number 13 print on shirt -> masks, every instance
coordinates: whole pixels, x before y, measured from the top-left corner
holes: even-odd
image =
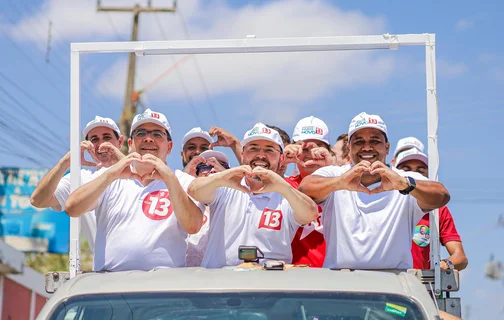
[[[170,197],[168,191],[164,190],[159,190],[147,194],[143,201],[142,205],[142,209],[144,213],[149,219],[156,220],[163,220],[168,218],[173,213],[173,209],[171,205]]]
[[[258,228],[258,229],[263,228],[275,230],[281,230],[283,216],[281,210],[271,210],[267,208],[265,208],[262,213]]]

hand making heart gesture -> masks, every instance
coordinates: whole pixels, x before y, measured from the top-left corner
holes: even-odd
[[[136,173],[131,171],[131,167],[130,166],[133,162],[141,160],[141,155],[135,152],[134,152],[124,157],[118,162],[112,166],[110,168],[107,172],[109,174],[115,179],[128,179],[133,178],[142,181],[142,176]]]
[[[260,179],[260,183],[256,184],[252,184],[250,185],[252,193],[257,193],[278,192],[281,187],[289,186],[289,184],[279,175],[273,171],[260,167],[255,167],[252,171],[247,174],[248,179]]]
[[[362,175],[366,172],[371,172],[371,163],[368,161],[361,161],[343,174],[340,181],[342,190],[346,190],[353,191],[362,192],[370,194],[370,190],[362,185],[361,182]]]
[[[249,174],[252,170],[250,166],[246,165],[244,165],[228,169],[213,175],[212,178],[221,180],[221,185],[227,187],[235,189],[246,193],[250,193],[249,189],[241,184],[242,179]]]
[[[401,176],[396,172],[391,169],[383,163],[379,161],[375,161],[370,168],[370,173],[374,175],[375,174],[379,174],[381,178],[381,185],[375,189],[371,190],[370,194],[375,194],[386,191],[397,190],[403,190],[407,188],[408,184],[405,177]]]
[[[151,154],[144,154],[137,162],[150,165],[153,169],[150,174],[146,174],[142,176],[141,182],[144,183],[150,180],[161,180],[165,181],[169,179],[173,174],[173,173],[163,160]]]
[[[194,156],[185,167],[184,166],[183,172],[187,173],[192,176],[194,177],[198,176],[196,174],[196,168],[199,163],[204,162],[205,162],[205,159],[203,157],[199,156]]]

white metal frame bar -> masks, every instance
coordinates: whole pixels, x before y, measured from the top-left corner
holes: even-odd
[[[359,50],[367,50],[384,49],[395,50],[402,46],[426,46],[427,109],[428,131],[429,175],[431,179],[437,180],[439,163],[437,139],[438,119],[438,110],[436,92],[435,34],[383,34],[383,35],[287,38],[273,38],[257,39],[253,36],[248,36],[244,39],[206,40],[166,41],[111,42],[71,43],[71,168],[71,172],[80,172],[80,90],[79,58],[81,53],[134,53],[140,56],[149,55],[186,54],[245,53],[288,52]],[[438,231],[439,225],[437,209],[431,213],[431,256],[436,273],[435,286],[436,295],[440,293],[439,244],[439,238]],[[70,235],[70,274],[73,278],[80,269],[79,220],[72,217]],[[71,191],[75,190],[80,184],[80,174],[72,174],[71,179]]]

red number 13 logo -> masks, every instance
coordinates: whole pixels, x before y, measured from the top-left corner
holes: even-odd
[[[262,213],[261,219],[260,220],[258,229],[263,228],[275,230],[280,230],[281,228],[283,216],[281,210],[271,210],[267,208],[265,208]]]

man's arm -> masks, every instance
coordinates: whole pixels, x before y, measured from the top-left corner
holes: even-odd
[[[53,207],[62,209],[59,202],[54,194],[57,188],[59,183],[65,174],[65,173],[70,167],[70,151],[63,158],[59,160],[57,164],[43,177],[30,197],[30,201],[33,206],[39,208],[44,208]],[[92,143],[88,141],[82,141],[80,145],[81,153],[81,165],[86,166],[95,166],[95,163],[85,160],[84,155],[84,151],[88,150],[89,154],[94,158],[94,151]]]
[[[204,204],[210,204],[215,200],[217,187],[230,187],[244,192],[249,193],[249,190],[240,184],[243,177],[251,170],[249,166],[241,166],[233,168],[205,177],[198,177],[188,186],[188,194],[196,200]]]
[[[460,271],[466,268],[468,263],[468,260],[463,248],[462,242],[458,241],[450,241],[444,244],[450,256],[448,259],[452,262],[456,270]],[[441,269],[446,270],[448,269],[448,265],[443,261],[440,262]]]
[[[54,194],[60,181],[63,177],[70,166],[70,159],[69,153],[61,159],[58,162],[41,180],[33,192],[30,198],[30,202],[32,206],[39,208],[57,207],[60,208],[60,205]]]
[[[141,177],[136,174],[131,172],[130,165],[133,161],[141,159],[141,156],[137,153],[132,153],[123,158],[100,176],[80,187],[72,193],[66,201],[65,208],[66,213],[71,217],[79,217],[85,213],[96,208],[98,204],[98,199],[108,186],[114,181],[118,179],[136,178],[141,181]]]
[[[317,206],[312,199],[308,196],[297,190],[284,181],[285,186],[283,186],[279,189],[279,193],[287,200],[293,211],[293,215],[295,220],[300,224],[307,224],[317,219],[318,215],[318,210]]]
[[[420,181],[416,180],[416,188],[410,193],[413,197],[417,199],[418,205],[424,212],[430,211],[437,208],[444,206],[448,203],[450,199],[450,195],[444,185],[438,182],[432,181]],[[403,183],[404,189],[397,189],[402,191],[408,187],[407,178],[403,178],[405,183]]]
[[[212,137],[217,136],[217,141],[211,144],[211,148],[218,146],[227,147],[231,148],[237,160],[240,165],[242,164],[242,157],[241,153],[243,148],[240,141],[234,136],[230,133],[224,129],[217,127],[212,126],[209,131],[209,133]]]

